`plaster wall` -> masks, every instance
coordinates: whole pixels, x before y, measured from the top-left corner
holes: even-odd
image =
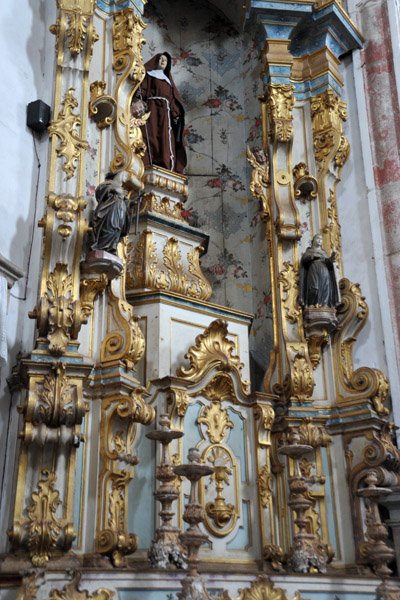
[[[16,410],[17,398],[11,395],[6,384],[6,378],[15,362],[17,352],[28,352],[32,350],[35,322],[27,318],[27,313],[35,307],[40,265],[41,245],[41,231],[37,226],[37,221],[42,217],[46,190],[48,139],[47,131],[40,135],[31,131],[26,125],[26,107],[29,102],[41,99],[51,106],[54,59],[54,37],[47,31],[56,18],[56,4],[52,2],[29,0],[23,0],[17,3],[6,3],[2,8],[2,16],[0,24],[0,50],[3,61],[2,76],[0,80],[0,99],[1,104],[0,135],[2,146],[0,163],[3,180],[0,226],[0,253],[26,272],[27,276],[15,284],[10,292],[7,320],[8,364],[1,369],[0,408],[0,486],[4,483],[0,517],[2,531],[6,531],[8,525],[5,507],[10,505],[9,497],[17,428],[18,414]],[[2,535],[0,542],[0,550],[4,549],[7,539]],[[9,450],[6,466],[4,462],[6,446]]]

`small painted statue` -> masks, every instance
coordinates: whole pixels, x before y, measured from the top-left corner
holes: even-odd
[[[122,186],[128,182],[129,174],[125,171],[119,171],[115,173],[110,172],[106,176],[105,182],[100,184],[96,189],[95,196],[98,203],[93,215],[92,226],[95,238],[95,242],[92,246],[92,250],[103,250],[112,254],[116,254],[119,241],[129,233],[132,219],[132,211],[130,206],[130,202],[126,196],[126,189]]]
[[[300,276],[299,303],[305,307],[327,307],[334,308],[339,304],[340,298],[334,267],[334,263],[336,259],[336,252],[329,257],[322,247],[322,236],[318,234],[312,239],[312,244],[304,253],[301,259],[300,268]]]
[[[180,96],[171,75],[171,56],[166,52],[156,55],[145,64],[146,75],[138,91],[135,95],[131,107],[131,113],[134,118],[141,117],[147,109],[150,113],[146,122],[141,128],[143,137],[147,150],[143,157],[144,165],[156,165],[182,174],[187,162],[184,141],[184,110]]]

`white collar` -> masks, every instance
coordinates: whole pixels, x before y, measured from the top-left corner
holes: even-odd
[[[158,79],[167,81],[167,82],[172,88],[172,84],[170,80],[162,69],[155,69],[157,70],[152,70],[147,72],[147,74]]]

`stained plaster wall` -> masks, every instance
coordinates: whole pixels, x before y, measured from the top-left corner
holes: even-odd
[[[203,229],[210,234],[209,250],[202,263],[203,270],[213,287],[212,302],[255,314],[250,342],[253,359],[259,364],[258,371],[260,375],[257,387],[261,386],[262,373],[267,367],[272,338],[270,291],[264,224],[260,220],[259,205],[249,194],[250,169],[246,160],[246,145],[260,144],[261,128],[260,105],[257,97],[262,91],[258,48],[248,34],[240,34],[232,22],[206,0],[172,1],[158,0],[147,4],[145,10],[147,44],[143,48],[144,62],[159,51],[169,51],[173,60],[173,76],[182,98],[186,113],[186,143],[188,158],[186,173],[189,178],[190,197],[185,206],[185,214],[190,223]]]
[[[40,263],[42,231],[37,227],[37,222],[43,215],[47,181],[48,132],[33,135],[26,125],[26,107],[29,102],[41,99],[51,106],[54,59],[54,38],[49,32],[49,26],[56,21],[56,3],[36,0],[22,0],[17,3],[5,3],[2,7],[2,17],[0,21],[0,50],[3,65],[0,86],[1,115],[0,120],[2,191],[0,225],[0,251],[2,255],[24,270],[28,275],[15,284],[10,292],[7,321],[8,362],[1,368],[0,409],[0,489],[2,488],[0,515],[1,531],[6,531],[8,524],[5,509],[10,507],[11,479],[14,463],[15,442],[17,437],[18,414],[15,406],[19,401],[16,394],[12,395],[7,388],[6,379],[15,363],[17,352],[31,352],[33,343],[35,322],[27,318],[27,313],[35,307]],[[0,539],[0,552],[5,548],[6,536],[2,535]],[[7,460],[5,465],[6,449],[8,449]]]

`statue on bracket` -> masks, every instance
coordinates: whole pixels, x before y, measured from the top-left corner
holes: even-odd
[[[145,64],[146,74],[144,79],[134,97],[131,107],[132,116],[136,118],[141,116],[148,110],[150,115],[147,121],[141,128],[147,151],[143,158],[144,165],[156,165],[181,174],[186,166],[186,153],[184,145],[184,111],[180,97],[171,75],[171,57],[166,51],[156,55]]]
[[[126,196],[128,187],[134,183],[129,179],[129,173],[126,171],[119,171],[114,173],[110,172],[106,175],[105,182],[101,183],[96,189],[95,195],[97,202],[92,221],[92,229],[95,237],[95,241],[92,245],[92,250],[102,250],[114,255],[117,255],[117,247],[120,240],[129,233],[132,220],[132,214],[131,203]]]
[[[306,329],[314,328],[320,326],[330,329],[335,329],[338,323],[336,313],[336,308],[340,301],[340,296],[335,273],[335,268],[334,263],[336,259],[336,252],[329,257],[322,247],[322,234],[316,234],[313,238],[311,246],[309,246],[302,256],[300,264],[299,304],[304,307],[303,315]]]

